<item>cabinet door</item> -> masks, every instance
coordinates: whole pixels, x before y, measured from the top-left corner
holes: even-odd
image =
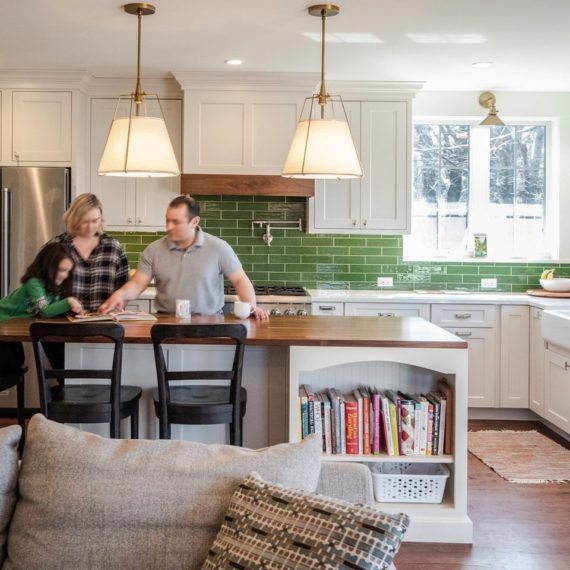
[[[411,122],[408,116],[408,102],[362,102],[361,107],[361,157],[364,174],[361,192],[361,227],[365,229],[385,231],[389,233],[404,233],[410,230],[410,212],[411,184],[408,168],[411,151]]]
[[[541,333],[540,322],[542,310],[531,306],[530,311],[530,359],[529,382],[529,408],[543,417],[544,414],[544,365],[545,343]]]
[[[234,174],[258,174],[277,175],[281,174],[299,116],[303,100],[301,94],[291,93],[227,91],[220,92],[196,91],[186,91],[184,121],[185,141],[183,171],[189,173]]]
[[[545,352],[545,364],[544,368],[545,380],[545,407],[543,417],[569,434],[570,431],[570,358],[547,349]]]
[[[317,180],[315,184],[314,211],[314,228],[323,230],[356,229],[361,227],[360,210],[361,180],[357,178],[343,179]],[[357,153],[361,156],[360,133],[360,102],[346,102],[345,107]]]
[[[528,408],[529,395],[529,360],[526,356],[529,352],[529,306],[501,306],[500,374],[500,408]]]
[[[468,407],[497,407],[497,380],[498,376],[497,369],[497,342],[495,329],[489,328],[447,328],[448,331],[464,339],[468,344]]]
[[[71,92],[49,92],[14,91],[12,95],[12,139],[13,143],[12,154],[12,161],[31,162],[71,162],[72,156],[71,147]]]
[[[429,320],[430,316],[430,304],[411,304],[403,303],[399,304],[389,303],[345,303],[345,316],[367,316],[394,317],[417,316]]]
[[[102,201],[105,226],[110,227],[124,226],[133,228],[136,222],[135,215],[135,182],[133,178],[109,176],[99,176],[97,172],[117,103],[116,99],[91,99],[90,157],[91,191]]]
[[[137,178],[135,184],[136,189],[135,198],[135,212],[134,219],[138,229],[164,230],[165,224],[165,212],[170,201],[180,193],[180,177],[167,177],[163,178]],[[161,102],[165,120],[177,160],[180,165],[182,144],[182,102],[178,100],[166,100]]]

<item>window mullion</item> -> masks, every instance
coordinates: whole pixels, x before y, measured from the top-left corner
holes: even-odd
[[[470,129],[470,184],[469,203],[468,226],[468,233],[470,237],[475,233],[488,232],[489,202],[490,172],[490,129],[486,127],[477,126]],[[470,250],[472,245],[470,242],[469,248]]]

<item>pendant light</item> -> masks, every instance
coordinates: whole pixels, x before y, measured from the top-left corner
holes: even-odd
[[[283,177],[317,179],[352,178],[362,177],[362,170],[351,133],[346,112],[341,97],[327,94],[325,83],[325,18],[337,15],[340,11],[339,7],[331,4],[321,4],[308,7],[309,15],[320,17],[322,25],[321,76],[320,92],[305,99],[299,120],[282,173]]]
[[[480,106],[489,110],[487,117],[479,124],[485,126],[505,126],[504,122],[499,118],[498,114],[498,110],[496,108],[496,99],[495,95],[491,92],[483,92],[479,98],[479,102]]]
[[[180,171],[167,130],[160,101],[157,94],[147,94],[141,90],[140,70],[141,48],[141,26],[142,16],[155,14],[155,6],[145,3],[132,3],[124,6],[125,12],[138,17],[137,79],[134,94],[120,95],[98,170],[98,175],[132,177],[167,177],[180,175]],[[144,98],[155,97],[162,116],[158,117],[148,116]],[[129,99],[129,115],[125,117],[117,117],[117,111],[122,99]]]

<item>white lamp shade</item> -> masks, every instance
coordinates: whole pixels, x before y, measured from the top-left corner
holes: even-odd
[[[157,117],[133,116],[117,118],[113,120],[98,170],[98,175],[137,177],[163,177],[176,176],[180,174],[179,168],[164,120]]]
[[[299,120],[284,167],[282,176],[293,178],[325,179],[362,177],[362,170],[347,121],[332,119]]]

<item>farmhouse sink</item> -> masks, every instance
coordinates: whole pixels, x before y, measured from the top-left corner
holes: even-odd
[[[541,332],[542,336],[546,341],[566,349],[570,350],[570,310],[543,310],[541,317]]]

